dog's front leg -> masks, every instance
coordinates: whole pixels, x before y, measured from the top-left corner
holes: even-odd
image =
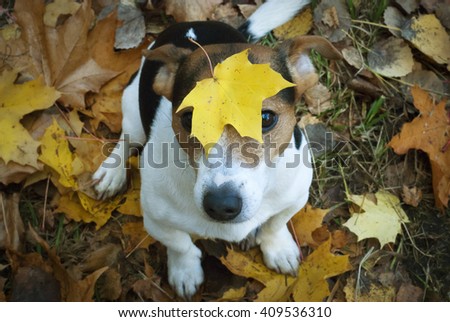
[[[292,216],[306,203],[306,198],[301,206],[290,207],[277,215],[269,219],[266,223],[262,225],[257,235],[257,242],[260,246],[266,266],[280,273],[296,276],[300,262],[300,251],[298,246],[288,229],[287,223]]]
[[[201,252],[199,248],[195,246],[189,234],[165,225],[146,216],[145,216],[144,224],[147,231],[156,239],[167,247],[168,267],[168,279],[170,284],[179,296],[189,299],[197,292],[198,288],[204,279],[204,274],[201,265]]]

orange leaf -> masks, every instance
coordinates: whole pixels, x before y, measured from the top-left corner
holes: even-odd
[[[322,222],[324,217],[329,211],[316,208],[313,208],[308,204],[301,210],[292,218],[292,222],[295,233],[299,241],[300,245],[308,244],[310,246],[317,247],[318,245],[317,241],[315,241],[312,235],[314,231],[322,226]]]
[[[442,209],[448,205],[450,190],[450,149],[448,148],[450,137],[450,117],[445,107],[447,101],[443,100],[436,105],[428,93],[417,86],[414,86],[411,91],[414,100],[414,104],[420,112],[420,115],[411,122],[405,124],[402,128],[401,132],[391,139],[388,145],[398,154],[405,154],[410,149],[419,149],[427,153],[430,159],[432,171],[433,186],[436,205],[438,208]]]

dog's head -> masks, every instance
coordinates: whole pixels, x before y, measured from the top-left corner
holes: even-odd
[[[186,109],[176,113],[178,107],[186,96],[200,80],[212,77],[206,54],[200,49],[193,51],[178,48],[172,45],[165,45],[146,53],[147,59],[159,61],[164,63],[158,72],[154,82],[154,91],[172,101],[173,107],[172,126],[178,141],[192,164],[196,169],[196,182],[194,188],[195,201],[204,214],[216,221],[235,223],[251,220],[264,206],[264,202],[283,190],[283,182],[278,181],[280,171],[286,171],[287,163],[292,162],[297,167],[308,167],[309,157],[306,142],[300,142],[301,134],[296,128],[297,120],[294,107],[304,91],[317,83],[318,77],[308,55],[313,48],[326,58],[339,59],[341,54],[326,39],[316,36],[302,36],[284,42],[274,49],[258,45],[244,44],[227,44],[204,46],[214,66],[232,55],[250,47],[248,59],[255,64],[267,63],[287,80],[296,84],[263,101],[262,112],[262,129],[263,145],[250,137],[241,137],[234,127],[226,125],[219,140],[206,158],[202,145],[191,135],[192,117],[192,110]],[[307,193],[310,183],[310,178],[305,180],[304,189]],[[295,164],[295,155],[305,158]]]

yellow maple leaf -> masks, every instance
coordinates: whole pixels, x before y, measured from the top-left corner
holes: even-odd
[[[409,222],[407,215],[400,206],[400,200],[395,196],[390,193],[384,191],[380,191],[375,194],[376,202],[375,202],[363,195],[347,195],[348,199],[359,207],[364,212],[358,213],[354,213],[352,216],[344,225],[357,235],[358,241],[368,238],[377,238],[382,246],[390,242],[395,242],[397,234],[401,233],[401,224]]]
[[[61,185],[67,188],[72,188],[75,190],[78,188],[76,180],[73,175],[73,164],[75,158],[70,150],[68,142],[65,136],[64,130],[60,127],[54,118],[52,125],[47,128],[41,140],[41,155],[39,156],[39,160],[47,165],[59,175],[59,179],[58,180]]]
[[[26,129],[21,125],[20,121],[23,116],[37,110],[45,109],[51,106],[61,94],[53,88],[45,86],[43,79],[41,77],[23,84],[14,84],[17,77],[17,72],[13,71],[4,71],[0,77],[0,137],[5,138],[0,146],[0,157],[6,163],[13,161],[19,164],[32,166],[38,168],[37,161],[38,157],[37,150],[40,144],[32,138]]]
[[[330,293],[328,284],[326,280],[328,278],[342,274],[352,268],[349,262],[348,255],[341,256],[335,255],[330,252],[331,242],[331,237],[327,241],[322,244],[301,263],[298,273],[298,277],[293,286],[293,297],[295,301],[305,301],[309,302],[314,301],[323,301]]]
[[[278,73],[270,68],[270,64],[252,64],[248,59],[248,49],[228,58],[214,67],[214,77],[205,79],[197,83],[193,90],[186,96],[179,107],[177,112],[189,107],[193,107],[192,130],[191,135],[196,137],[202,143],[207,156],[213,144],[219,140],[224,128],[228,124],[233,126],[242,137],[250,137],[262,143],[262,126],[261,117],[262,101],[276,94],[281,90],[296,85],[287,81]]]
[[[229,249],[226,257],[221,257],[220,260],[233,274],[249,278],[253,278],[262,283],[265,287],[258,295],[256,301],[260,301],[264,302],[269,301],[288,301],[290,293],[290,288],[295,279],[294,277],[277,273],[269,268],[263,263],[260,251],[255,248],[246,252],[242,252]]]

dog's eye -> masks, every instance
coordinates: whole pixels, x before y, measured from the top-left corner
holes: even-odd
[[[192,126],[192,112],[187,112],[182,115],[181,116],[181,123],[183,127],[187,132],[191,132]]]
[[[265,133],[271,130],[277,123],[278,119],[278,115],[271,111],[262,111],[262,129],[263,133]]]

